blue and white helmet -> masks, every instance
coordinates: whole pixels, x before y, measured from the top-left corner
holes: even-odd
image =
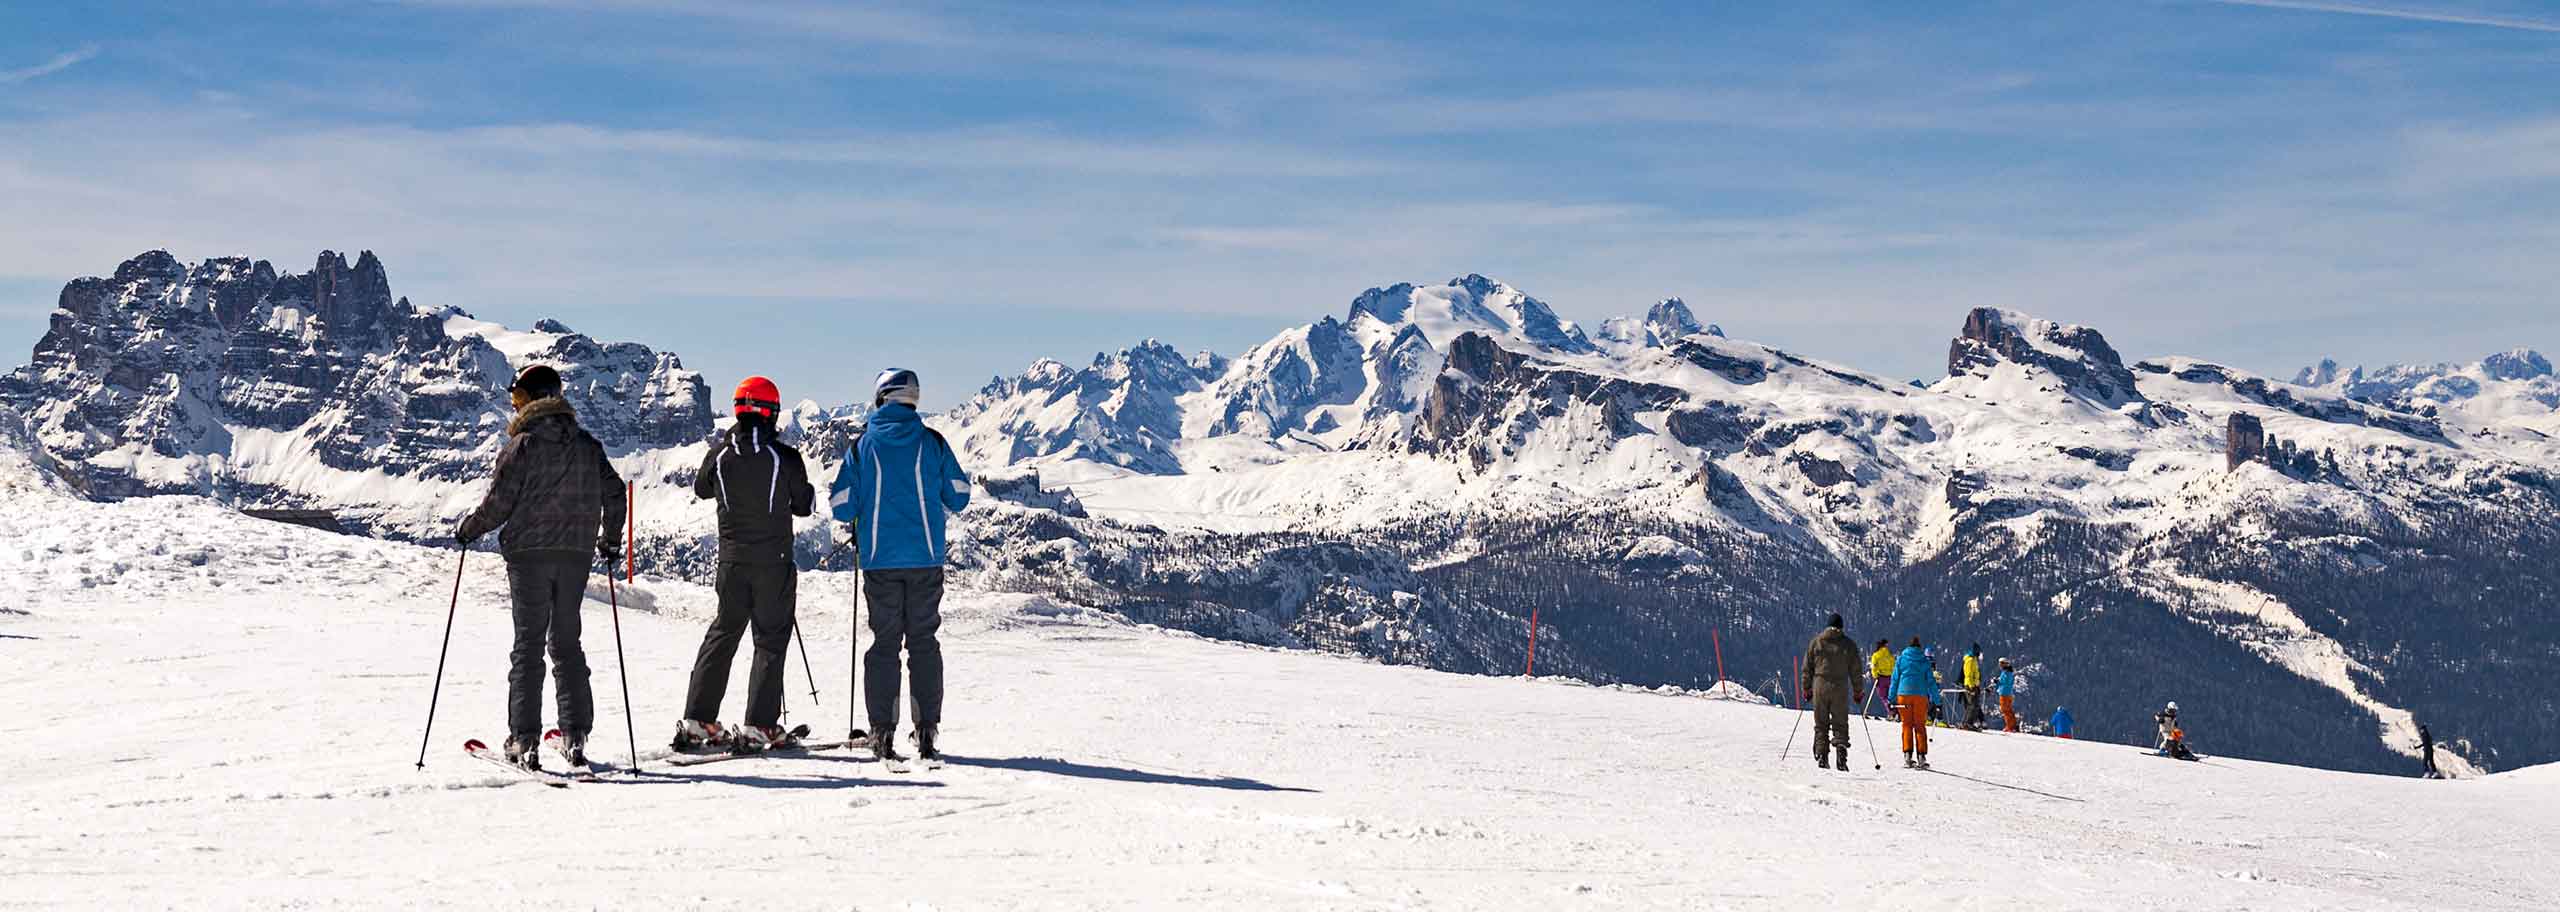
[[[920,397],[920,380],[915,372],[901,368],[891,368],[881,372],[875,380],[875,407],[895,402],[915,407]]]

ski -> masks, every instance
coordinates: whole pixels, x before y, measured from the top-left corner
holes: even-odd
[[[472,757],[486,761],[530,780],[555,788],[567,788],[570,783],[570,778],[551,772],[523,767],[507,760],[502,753],[491,749],[481,741],[473,739],[465,742],[464,750]]]
[[[775,755],[787,756],[840,748],[840,744],[808,744],[797,741],[811,733],[807,725],[801,725],[792,729],[789,734],[795,743],[781,747],[759,750],[747,750],[729,749],[698,753],[677,753],[664,761],[666,765],[681,767]]]
[[[543,738],[543,745],[548,748],[566,764],[568,768],[561,774],[567,778],[580,782],[601,782],[600,772],[593,763],[577,763],[569,754],[565,737],[559,730],[553,729],[546,732]]]

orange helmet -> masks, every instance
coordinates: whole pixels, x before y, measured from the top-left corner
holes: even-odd
[[[768,379],[761,376],[752,376],[741,382],[736,389],[734,396],[735,413],[741,415],[753,413],[769,418],[776,417],[780,408],[778,388]]]

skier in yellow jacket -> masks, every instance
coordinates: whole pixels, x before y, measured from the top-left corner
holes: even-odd
[[[1895,700],[1890,686],[1895,667],[1895,657],[1886,640],[1879,639],[1869,659],[1871,679],[1875,681],[1873,698],[1870,703],[1875,718],[1892,718],[1895,713]]]

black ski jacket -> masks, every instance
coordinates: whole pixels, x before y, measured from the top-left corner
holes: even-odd
[[[570,404],[556,396],[530,402],[509,424],[509,438],[496,463],[492,484],[481,505],[459,523],[455,535],[466,543],[501,527],[500,548],[508,556],[544,554],[585,556],[590,561],[599,549],[612,549],[620,542],[626,507],[624,485],[598,440],[578,426]]]
[[[712,446],[694,483],[697,498],[719,500],[719,562],[726,564],[793,564],[793,517],[812,515],[815,495],[800,452],[778,440],[769,421],[746,415]]]

